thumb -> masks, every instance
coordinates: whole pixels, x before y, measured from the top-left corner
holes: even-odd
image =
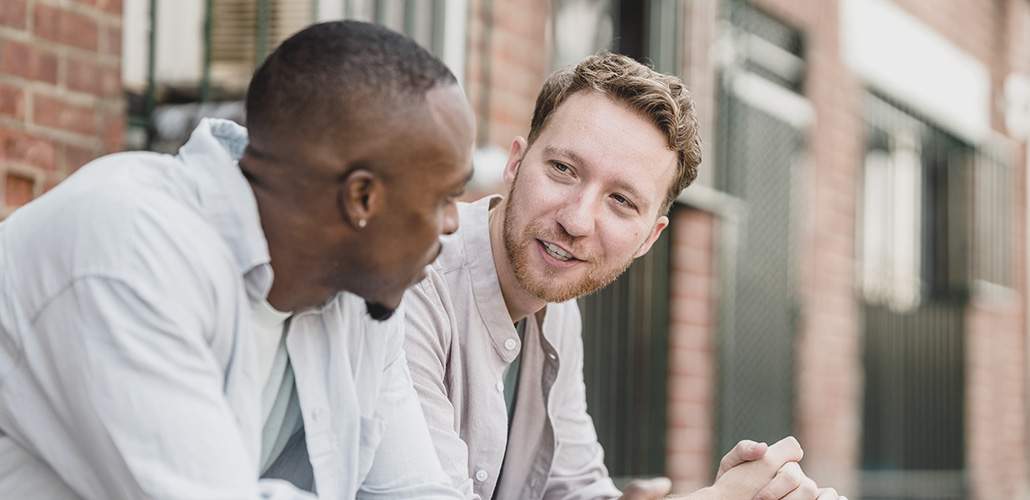
[[[725,472],[740,464],[761,459],[765,454],[768,449],[768,444],[761,442],[756,442],[748,440],[743,440],[739,442],[721,459],[717,475],[717,479],[722,476]]]
[[[635,480],[629,483],[624,489],[622,498],[625,500],[651,500],[664,498],[671,490],[671,480],[663,477],[649,479]]]

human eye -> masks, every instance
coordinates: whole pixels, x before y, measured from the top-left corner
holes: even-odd
[[[617,204],[628,209],[637,210],[637,207],[630,199],[623,195],[618,193],[614,193],[610,196]]]
[[[551,164],[553,169],[557,172],[563,174],[572,174],[572,168],[566,164],[559,161],[552,161]]]

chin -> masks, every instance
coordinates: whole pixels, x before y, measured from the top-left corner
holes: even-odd
[[[387,321],[393,316],[396,311],[397,307],[391,307],[378,302],[366,301],[366,308],[367,312],[372,319],[378,321]]]

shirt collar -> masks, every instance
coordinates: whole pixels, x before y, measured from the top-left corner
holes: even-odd
[[[196,169],[194,173],[208,177],[196,184],[200,200],[200,209],[228,245],[240,273],[244,278],[248,296],[253,300],[263,300],[270,290],[273,278],[267,242],[261,226],[256,199],[250,185],[239,168],[238,161],[242,156],[247,144],[247,130],[233,121],[207,118],[202,120],[178,154],[181,161],[188,167]]]
[[[502,293],[493,256],[489,218],[490,208],[503,198],[498,195],[491,195],[471,203],[458,203],[460,227],[453,237],[456,243],[452,248],[455,253],[446,252],[440,257],[444,267],[467,267],[469,271],[476,307],[487,328],[495,352],[506,362],[511,362],[519,353],[518,349],[509,349],[505,347],[506,341],[518,337]],[[551,343],[546,330],[550,328],[552,322],[548,321],[546,311],[554,305],[549,303],[545,309],[531,316],[534,325],[527,325],[533,330],[539,329],[543,334],[545,344]]]

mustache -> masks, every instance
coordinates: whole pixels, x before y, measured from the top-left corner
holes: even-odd
[[[592,260],[590,253],[577,245],[574,238],[563,231],[551,231],[538,227],[529,227],[528,232],[533,238],[558,245],[573,255],[576,259],[584,261]]]

